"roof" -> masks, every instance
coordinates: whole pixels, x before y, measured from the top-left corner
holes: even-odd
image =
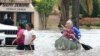
[[[34,12],[35,10],[32,4],[30,3],[28,7],[19,7],[11,6],[7,7],[9,6],[4,7],[2,4],[0,7],[1,8],[3,9],[0,9],[1,12]]]
[[[33,1],[31,0],[0,0],[1,3],[31,3]]]

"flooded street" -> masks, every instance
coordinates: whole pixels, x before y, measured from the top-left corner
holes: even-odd
[[[77,50],[65,50],[67,51],[63,50],[56,50],[54,46],[55,40],[59,38],[61,35],[60,31],[36,31],[37,38],[34,43],[35,45],[35,51],[19,51],[15,49],[17,48],[13,47],[0,47],[0,56],[100,56],[100,30],[98,29],[90,29],[92,30],[86,29],[88,30],[84,29],[81,29],[82,35],[80,42],[87,44],[93,47],[94,48],[88,51],[83,50],[85,49]]]

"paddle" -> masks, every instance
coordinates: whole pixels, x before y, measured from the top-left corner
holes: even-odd
[[[92,47],[88,45],[81,43],[80,42],[77,38],[75,38],[77,42],[78,40],[78,43],[82,45],[82,46],[85,50],[89,50],[93,48]],[[62,24],[61,26],[64,28],[64,26]]]
[[[93,48],[92,47],[88,45],[81,43],[80,42],[77,38],[75,38],[77,42],[78,40],[78,43],[82,45],[82,46],[85,50],[89,50]]]
[[[92,49],[92,47],[88,45],[84,44],[81,43],[82,47],[86,50],[88,50]]]

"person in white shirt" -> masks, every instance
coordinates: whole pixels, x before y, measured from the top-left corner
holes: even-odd
[[[34,41],[36,37],[36,35],[34,33],[33,27],[34,28],[33,24],[29,24],[31,23],[27,24],[26,25],[26,30],[24,32],[25,39],[24,43],[25,47],[25,50],[34,50],[35,49],[34,46]]]

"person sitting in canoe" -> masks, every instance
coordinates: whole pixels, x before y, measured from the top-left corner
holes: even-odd
[[[69,22],[72,26],[72,30],[74,31],[75,37],[79,40],[81,37],[81,33],[79,29],[75,26],[73,26],[73,24],[71,20],[68,20],[68,22],[67,20],[65,25],[66,27],[68,23],[69,26]],[[61,27],[66,28],[64,26]],[[64,31],[60,32],[63,33],[63,32]]]
[[[65,49],[73,50],[73,49],[79,49],[81,45],[75,40],[76,38],[78,39],[76,36],[80,36],[80,34],[79,34],[80,32],[78,32],[76,33],[77,30],[76,29],[75,27],[74,28],[71,20],[68,20],[65,25],[65,26],[63,30],[61,33],[62,33],[62,36],[59,39],[56,40],[56,42],[55,42],[55,47],[56,47],[56,49],[62,49],[65,50]],[[76,34],[77,34],[77,35]]]
[[[64,28],[62,32],[63,36],[71,40],[74,40],[76,38],[75,35],[75,34],[72,27],[71,28],[69,23],[67,23]]]
[[[80,30],[76,27],[74,26],[72,27],[75,34],[75,37],[79,40],[81,38],[81,34]]]

